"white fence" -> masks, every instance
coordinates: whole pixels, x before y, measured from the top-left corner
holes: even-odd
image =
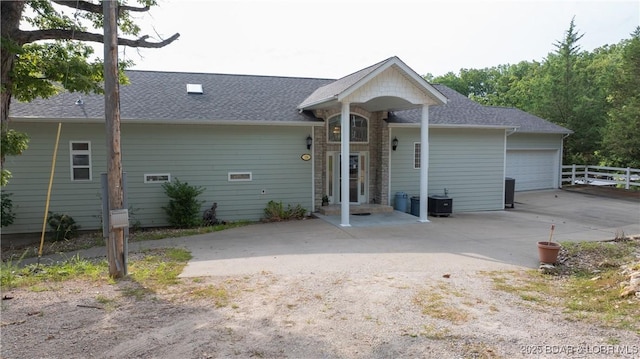
[[[562,183],[568,182],[571,184],[585,184],[599,186],[614,186],[612,187],[622,186],[626,189],[630,189],[633,186],[640,186],[640,169],[630,168],[622,168],[598,166],[578,165],[562,165]]]

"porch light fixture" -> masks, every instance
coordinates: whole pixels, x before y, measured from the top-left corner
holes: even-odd
[[[306,139],[306,145],[308,150],[310,150],[310,149],[312,145],[313,140],[311,136],[309,134],[308,137]]]
[[[393,151],[396,151],[398,145],[398,141],[397,137],[394,137],[393,141],[392,139],[392,147]]]

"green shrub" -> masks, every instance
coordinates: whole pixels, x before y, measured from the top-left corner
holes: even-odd
[[[170,199],[168,207],[162,207],[167,214],[170,225],[179,228],[189,228],[201,225],[202,221],[200,214],[201,206],[204,201],[198,201],[196,198],[206,190],[204,188],[190,185],[186,182],[180,182],[177,178],[172,182],[164,183],[162,186],[165,192]]]
[[[15,219],[15,215],[12,210],[13,208],[12,200],[9,197],[13,194],[9,193],[3,192],[0,194],[1,198],[1,227],[5,227],[13,223],[14,219]]]
[[[267,207],[264,209],[264,213],[265,217],[263,219],[264,221],[269,222],[282,221],[292,219],[300,219],[304,218],[307,210],[300,205],[292,206],[288,203],[286,210],[284,207],[282,202],[276,202],[272,200],[267,203]]]
[[[62,214],[49,212],[47,222],[51,230],[51,239],[54,241],[68,240],[73,238],[77,236],[77,233],[80,226],[76,224],[75,220],[70,216],[66,214]]]

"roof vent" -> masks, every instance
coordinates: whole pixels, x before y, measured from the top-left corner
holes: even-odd
[[[187,89],[187,93],[190,94],[203,94],[203,89],[202,84],[188,84],[186,85]]]

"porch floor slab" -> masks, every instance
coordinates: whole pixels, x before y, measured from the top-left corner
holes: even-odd
[[[350,214],[365,214],[390,213],[394,212],[393,207],[387,205],[373,204],[361,204],[359,205],[350,205]],[[332,204],[334,205],[323,206],[319,208],[318,213],[328,216],[341,214],[341,204]]]
[[[419,218],[410,214],[394,210],[390,212],[373,213],[364,215],[356,214],[351,214],[349,217],[350,227],[356,227],[390,226],[414,224],[419,223]],[[335,215],[324,215],[318,212],[312,214],[318,218],[338,227],[341,227],[341,216],[339,213]]]

